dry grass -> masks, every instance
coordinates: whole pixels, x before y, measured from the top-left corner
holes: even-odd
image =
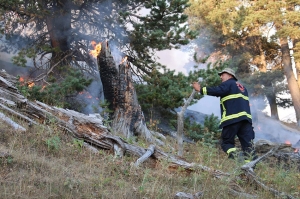
[[[49,124],[45,127],[32,127],[25,133],[16,132],[4,124],[0,124],[0,152],[8,152],[13,157],[0,158],[0,198],[62,198],[67,199],[76,198],[130,199],[134,198],[141,199],[164,199],[173,198],[177,192],[195,193],[200,191],[204,192],[204,198],[218,198],[222,199],[239,198],[229,194],[228,188],[234,186],[250,194],[254,194],[261,198],[274,198],[270,193],[257,187],[252,183],[241,178],[233,183],[233,178],[215,179],[210,174],[197,169],[191,172],[187,172],[182,169],[170,170],[168,161],[162,161],[155,164],[150,160],[137,169],[131,165],[138,157],[125,156],[121,158],[115,158],[110,151],[101,151],[94,153],[82,146],[82,142],[73,139],[69,134],[58,129],[55,124]],[[204,147],[201,143],[185,146],[185,157],[187,161],[194,162],[230,173],[234,176],[240,176],[240,164],[225,157],[224,153],[215,148]],[[300,198],[300,177],[299,172],[292,168],[287,171],[278,165],[270,167],[269,163],[263,162],[257,166],[256,172],[264,181],[267,185]]]

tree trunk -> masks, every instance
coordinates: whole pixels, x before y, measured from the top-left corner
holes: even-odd
[[[282,63],[284,72],[287,79],[288,87],[290,91],[294,108],[295,110],[296,115],[297,125],[300,126],[300,91],[295,77],[292,68],[292,64],[291,59],[290,50],[288,46],[288,42],[286,38],[285,39],[281,38],[280,40],[282,55]]]
[[[144,118],[144,116],[138,101],[132,78],[131,71],[130,63],[126,60],[117,67],[109,49],[108,43],[102,43],[101,51],[97,58],[100,76],[103,84],[104,98],[110,103],[109,107],[113,112],[112,117],[113,121],[112,124],[112,128],[115,133],[120,133],[128,138],[134,136],[140,136],[145,137],[147,141],[154,142],[161,144],[163,143],[160,140],[155,138],[154,136],[158,136],[163,139],[163,136],[155,132],[150,131],[147,127]]]
[[[300,89],[300,60],[298,59],[293,59],[295,60],[295,64],[297,77],[297,81],[299,89]],[[300,39],[294,39],[293,42],[293,48],[294,48],[295,48],[297,44],[300,40]],[[292,49],[294,50],[295,50],[295,49]]]
[[[270,105],[271,114],[271,118],[273,118],[279,120],[277,105],[276,101],[276,97],[275,93],[271,93],[273,94],[267,94],[266,96],[268,101]]]
[[[299,89],[300,89],[300,61],[296,62],[295,63],[297,75],[297,81]]]
[[[53,5],[53,15],[47,17],[46,19],[46,23],[48,31],[48,33],[50,37],[50,41],[52,49],[52,53],[50,65],[54,65],[58,62],[60,61],[60,65],[67,65],[69,61],[61,61],[63,58],[68,52],[70,47],[69,43],[71,32],[71,9],[69,5],[70,4],[68,1],[62,0],[64,1],[54,2]],[[55,67],[59,69],[59,66]],[[58,70],[53,70],[54,72]]]

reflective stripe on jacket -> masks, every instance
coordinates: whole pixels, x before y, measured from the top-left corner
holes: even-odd
[[[252,119],[251,115],[249,102],[248,93],[245,87],[233,78],[221,83],[219,86],[213,87],[203,87],[200,92],[200,94],[213,96],[220,97],[221,119],[220,124],[220,128],[244,120],[248,120],[252,124]]]

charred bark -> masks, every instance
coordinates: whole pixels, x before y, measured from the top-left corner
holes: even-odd
[[[144,116],[138,101],[136,92],[133,83],[130,63],[126,59],[117,67],[111,54],[107,41],[106,43],[102,44],[101,51],[97,58],[100,76],[103,84],[104,98],[110,103],[109,108],[113,111],[112,118],[112,128],[114,132],[122,134],[128,138],[134,136],[140,136],[145,137],[147,141],[158,144],[163,144],[161,140],[156,138],[155,136],[159,136],[161,138],[165,137],[155,132],[150,131],[147,127],[145,121]]]
[[[117,106],[118,102],[117,103],[118,95],[118,87],[119,75],[118,77],[119,72],[116,65],[114,60],[108,47],[108,43],[102,45],[101,51],[97,58],[98,62],[99,71],[101,79],[103,85],[103,89],[105,97],[105,98],[109,103],[109,108],[110,110],[114,110]]]

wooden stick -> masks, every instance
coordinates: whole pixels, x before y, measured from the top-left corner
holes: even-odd
[[[146,152],[143,156],[138,159],[134,165],[136,166],[134,167],[137,167],[146,160],[153,154],[155,149],[155,145],[150,145]]]

